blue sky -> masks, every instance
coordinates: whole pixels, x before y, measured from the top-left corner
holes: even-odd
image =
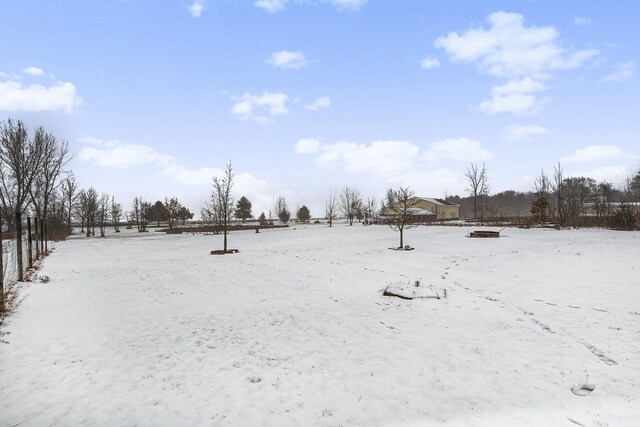
[[[640,3],[633,1],[470,1],[442,2],[374,0],[130,0],[70,1],[0,0],[0,119],[23,119],[31,128],[41,125],[70,143],[74,156],[71,166],[82,185],[113,193],[127,208],[135,194],[153,200],[175,195],[197,211],[211,191],[211,179],[230,159],[237,174],[236,196],[246,195],[254,204],[254,214],[271,209],[276,196],[285,196],[292,208],[306,203],[317,217],[322,215],[327,194],[348,185],[379,198],[389,186],[410,185],[420,195],[462,194],[465,190],[464,170],[470,162],[486,162],[492,191],[530,189],[541,167],[548,171],[560,160],[568,173],[619,182],[640,164],[640,26]]]

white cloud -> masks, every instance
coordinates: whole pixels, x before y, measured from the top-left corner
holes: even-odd
[[[284,115],[290,112],[287,108],[287,104],[289,97],[283,93],[275,93],[265,92],[261,95],[254,95],[247,93],[239,97],[231,98],[235,103],[232,108],[231,113],[241,120],[252,120],[263,125],[269,124],[273,122],[273,117]]]
[[[264,62],[276,68],[291,70],[297,70],[302,68],[311,63],[312,62],[307,60],[303,52],[297,51],[290,51],[285,50],[272,53]]]
[[[160,166],[167,168],[172,166],[175,162],[171,156],[163,155],[159,153],[149,146],[136,144],[118,144],[112,147],[99,148],[91,147],[86,147],[81,150],[79,156],[80,160],[91,163],[96,165],[123,169],[131,167],[150,164]]]
[[[614,71],[610,74],[603,77],[602,80],[604,82],[624,82],[631,79],[635,76],[635,69],[636,65],[634,61],[627,61],[614,65]]]
[[[462,137],[464,138],[451,138],[434,142],[430,145],[430,149],[422,155],[422,160],[433,162],[441,160],[450,160],[467,162],[482,161],[488,160],[492,158],[492,154],[488,149],[484,148],[480,142]]]
[[[325,96],[324,96],[316,99],[316,100],[309,104],[305,105],[305,109],[312,111],[318,111],[324,109],[329,108],[331,104],[331,101],[329,97]]]
[[[321,141],[317,138],[304,138],[299,140],[294,148],[295,152],[299,154],[314,154],[319,152],[321,148]]]
[[[509,81],[505,84],[492,88],[492,93],[496,95],[502,96],[523,93],[533,93],[541,91],[547,88],[540,82],[536,81],[529,77],[525,77],[520,80],[515,79]]]
[[[364,6],[368,0],[297,0],[296,3],[301,4],[313,4],[318,2],[328,4],[339,10],[358,10]],[[284,9],[289,0],[257,0],[253,2],[255,6],[264,10],[270,13],[274,13]]]
[[[70,113],[81,104],[81,98],[77,96],[76,86],[69,82],[58,82],[51,86],[45,86],[37,84],[32,84],[25,87],[21,82],[11,81],[0,82],[0,111],[25,111],[30,112],[53,111],[63,111]]]
[[[628,165],[620,164],[616,165],[610,165],[588,170],[567,170],[567,175],[570,176],[578,177],[582,176],[591,178],[599,182],[609,182],[615,184],[622,184],[626,178],[632,174],[632,169],[630,169]]]
[[[453,62],[475,63],[481,73],[507,79],[508,83],[494,88],[492,98],[480,104],[480,109],[491,114],[506,112],[517,114],[529,114],[537,112],[541,104],[533,93],[545,89],[541,82],[549,79],[554,71],[577,69],[599,53],[592,49],[569,51],[562,47],[558,40],[559,35],[554,27],[524,27],[524,16],[515,13],[495,12],[488,16],[489,29],[471,28],[462,34],[452,32],[435,40],[434,46],[446,50]]]
[[[274,13],[283,9],[284,9],[287,0],[256,0],[254,3],[255,6],[264,10],[270,13]]]
[[[536,125],[525,126],[517,124],[513,124],[506,127],[502,132],[506,140],[516,142],[528,140],[535,136],[547,134],[548,133],[548,129],[542,126]]]
[[[583,50],[568,52],[557,43],[558,34],[554,27],[527,27],[523,26],[524,16],[514,13],[494,12],[487,19],[490,25],[488,30],[481,28],[472,28],[460,36],[456,31],[440,37],[433,43],[436,47],[445,49],[451,56],[452,61],[476,62],[480,70],[490,75],[509,78],[519,78],[525,76],[547,76],[550,71],[578,68],[599,52],[592,50]]]
[[[455,170],[445,167],[435,167],[427,170],[423,168],[414,168],[399,176],[389,180],[389,183],[410,187],[415,191],[416,195],[426,197],[436,197],[443,196],[443,192],[452,191],[454,194],[462,192],[467,184],[463,175],[459,170]]]
[[[321,168],[343,168],[348,171],[359,172],[368,172],[380,177],[389,178],[402,174],[414,166],[419,154],[419,147],[405,141],[376,141],[368,145],[345,141],[341,141],[331,144],[321,144],[319,140],[314,138],[300,139],[295,147],[295,151],[300,154],[316,154],[315,162]]]
[[[429,150],[422,152],[418,146],[407,141],[387,140],[375,141],[368,145],[347,141],[341,141],[331,144],[323,144],[316,138],[300,139],[294,149],[299,154],[310,154],[315,156],[314,160],[319,168],[338,168],[348,171],[360,173],[368,173],[392,183],[417,183],[416,177],[425,175],[425,170],[429,169],[427,175],[431,175],[433,169],[442,168],[438,163],[453,161],[480,161],[487,160],[492,157],[491,153],[478,142],[467,138],[448,139],[430,144]],[[429,167],[425,168],[424,162],[428,162]]]
[[[324,2],[332,5],[340,9],[346,9],[357,10],[361,8],[366,4],[367,0],[324,0]]]
[[[573,154],[562,158],[561,161],[566,162],[590,162],[613,159],[622,156],[623,150],[616,146],[612,145],[592,145],[576,150]]]
[[[34,76],[39,76],[43,74],[44,72],[44,70],[40,68],[32,66],[26,68],[22,71],[26,74]]]
[[[424,69],[430,69],[437,68],[441,66],[440,60],[438,58],[432,57],[426,57],[428,58],[424,58],[421,62],[421,67]]]
[[[540,100],[532,94],[541,91],[546,88],[543,84],[527,76],[520,80],[510,80],[505,84],[491,88],[492,97],[488,100],[483,101],[478,107],[486,113],[491,114],[506,112],[518,115],[534,114],[539,111],[540,107],[547,100]]]
[[[592,23],[592,20],[589,18],[588,17],[576,16],[573,21],[575,25],[587,25]]]
[[[539,111],[539,109],[536,97],[532,95],[514,93],[516,94],[512,94],[503,96],[494,96],[490,99],[484,101],[479,105],[479,109],[484,112],[490,114],[496,114],[505,112],[519,115],[534,114]]]
[[[194,0],[193,2],[188,8],[189,11],[193,17],[200,17],[205,8],[206,0]]]
[[[367,146],[362,144],[358,144],[343,152],[342,157],[348,170],[365,172],[367,171],[372,172],[381,176],[393,176],[407,171],[412,165],[419,153],[419,148],[411,143],[404,141],[376,141]]]
[[[303,155],[311,155],[316,165],[322,169],[336,169],[361,175],[369,181],[378,179],[390,185],[410,186],[418,195],[441,195],[443,191],[462,192],[466,182],[460,168],[460,162],[491,160],[492,154],[477,141],[466,138],[449,139],[435,142],[429,145],[428,150],[422,150],[419,146],[407,141],[393,140],[381,140],[366,144],[347,141],[340,141],[326,145],[316,138],[306,138],[298,141],[294,148],[296,153]]]
[[[191,169],[177,161],[173,156],[160,153],[155,148],[146,145],[122,143],[116,140],[104,140],[90,136],[78,140],[93,146],[83,148],[79,154],[79,160],[98,166],[122,169],[144,166],[148,166],[156,169],[159,176],[167,177],[178,183],[189,186],[204,187],[211,186],[213,176],[222,176],[224,171],[218,168],[206,167]],[[245,172],[246,173],[236,173],[232,190],[234,195],[243,195],[248,197],[252,202],[259,215],[259,209],[267,210],[279,191],[279,187]],[[206,193],[202,192],[204,199]]]

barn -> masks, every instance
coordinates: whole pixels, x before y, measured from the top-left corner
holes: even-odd
[[[460,206],[442,199],[423,197],[414,197],[408,212],[413,220],[420,221],[444,220],[453,219],[458,219]],[[389,210],[382,215],[384,217],[392,217],[397,214],[393,210]]]
[[[415,197],[415,203],[413,208],[432,212],[432,217],[439,220],[450,219],[459,219],[459,214],[460,206],[442,199],[423,197]]]

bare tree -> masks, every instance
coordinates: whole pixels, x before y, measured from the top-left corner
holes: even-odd
[[[219,234],[219,230],[218,226],[219,222],[217,218],[216,213],[214,208],[209,201],[206,202],[204,207],[202,207],[200,212],[202,224],[204,227],[215,234]]]
[[[109,202],[110,200],[110,195],[107,193],[102,193],[99,199],[98,204],[98,221],[100,233],[100,237],[106,237],[106,225],[108,221],[109,217],[110,206]]]
[[[169,199],[165,198],[164,205],[167,212],[167,216],[169,228],[172,229],[175,223],[178,218],[179,213],[182,206],[176,197]]]
[[[590,178],[580,177],[569,177],[564,179],[562,186],[564,193],[564,211],[565,219],[571,226],[576,227],[580,225],[581,221],[581,217],[585,217],[587,204],[591,200],[596,184],[594,180]]]
[[[348,220],[350,225],[352,225],[354,220],[362,209],[363,204],[361,196],[358,190],[349,187],[345,187],[340,195],[340,209],[343,214]]]
[[[387,189],[386,200],[383,202],[385,219],[386,223],[394,230],[399,232],[400,241],[399,248],[404,248],[404,230],[410,228],[420,225],[413,219],[415,215],[414,210],[418,202],[413,191],[408,187],[401,187],[397,190],[391,189]]]
[[[472,163],[466,170],[465,175],[467,177],[469,185],[468,191],[473,200],[473,211],[474,219],[478,218],[478,213],[480,210],[481,220],[484,215],[483,201],[488,195],[488,179],[487,172],[484,162],[481,168],[476,163]]]
[[[43,145],[45,132],[42,128],[37,129],[33,139],[29,140],[27,130],[22,121],[15,122],[9,118],[6,123],[0,123],[0,186],[0,201],[2,205],[2,209],[9,227],[13,228],[14,220],[16,212],[22,214],[28,206],[30,190],[42,168]]]
[[[132,218],[136,225],[139,232],[145,232],[147,231],[146,227],[149,220],[149,212],[151,207],[150,203],[146,202],[140,197],[135,197],[133,202],[131,214]]]
[[[62,189],[63,197],[65,201],[67,208],[67,224],[70,233],[72,230],[72,215],[74,203],[77,197],[77,184],[76,179],[72,174],[68,174],[66,178],[62,183]]]
[[[326,203],[326,219],[327,217],[329,223],[329,227],[332,227],[332,222],[336,215],[337,202],[336,195],[332,193],[330,193],[329,198]]]
[[[599,226],[604,226],[608,223],[612,213],[612,206],[614,190],[612,184],[605,181],[595,186],[594,191],[595,192],[593,205]]]
[[[78,200],[79,213],[82,219],[82,223],[86,226],[86,236],[89,237],[95,234],[95,228],[98,217],[98,211],[99,203],[97,191],[92,187],[87,190],[83,190],[79,193]]]
[[[74,205],[74,210],[76,218],[80,219],[81,228],[80,232],[84,234],[86,222],[85,210],[84,206],[86,193],[84,189],[77,193],[76,202]]]
[[[375,197],[375,195],[372,195],[367,198],[366,205],[364,210],[365,218],[365,223],[372,223],[374,220],[376,215],[376,211],[377,201]]]
[[[227,237],[229,230],[229,225],[231,224],[234,207],[233,199],[231,195],[231,190],[233,186],[235,173],[233,173],[231,163],[229,163],[226,168],[222,177],[213,177],[213,190],[210,201],[211,205],[216,213],[216,216],[219,222],[221,230],[223,234],[223,251],[227,253],[228,247]]]
[[[557,220],[560,225],[564,225],[566,221],[565,219],[566,215],[565,197],[564,178],[564,173],[560,163],[558,163],[554,168],[553,184],[551,184],[551,188],[555,196],[555,202],[552,206],[552,211],[554,211],[557,218]]]
[[[120,221],[122,217],[123,211],[122,207],[120,203],[116,203],[114,198],[112,195],[111,202],[111,218],[113,222],[114,230],[116,233],[120,232],[119,225]]]
[[[138,232],[142,231],[140,226],[141,206],[141,201],[139,197],[135,197],[132,204],[131,209],[131,218],[136,225]]]
[[[37,215],[45,224],[49,223],[49,218],[48,211],[52,194],[57,190],[64,180],[61,180],[63,170],[62,169],[70,160],[68,147],[68,143],[64,141],[59,142],[54,136],[39,129],[36,131],[35,138],[39,138],[38,145],[42,151],[41,166],[40,170],[32,184],[29,188],[29,194]]]

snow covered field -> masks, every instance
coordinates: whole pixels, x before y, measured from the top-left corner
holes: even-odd
[[[230,234],[230,247],[241,249],[239,254],[212,257],[208,251],[221,248],[220,236],[121,233],[105,239],[74,238],[59,244],[38,275],[51,277],[48,283],[35,282],[22,290],[25,299],[0,330],[0,426],[146,425],[330,426],[345,425],[638,425],[640,421],[640,234],[597,230],[558,231],[506,229],[501,239],[467,239],[467,228],[424,227],[407,231],[405,242],[417,250],[399,253],[386,248],[397,245],[397,234],[384,226],[315,226]],[[418,281],[441,295],[446,287],[448,298],[407,300],[381,296],[386,285]],[[583,383],[595,384],[594,392],[577,397],[570,388]]]

